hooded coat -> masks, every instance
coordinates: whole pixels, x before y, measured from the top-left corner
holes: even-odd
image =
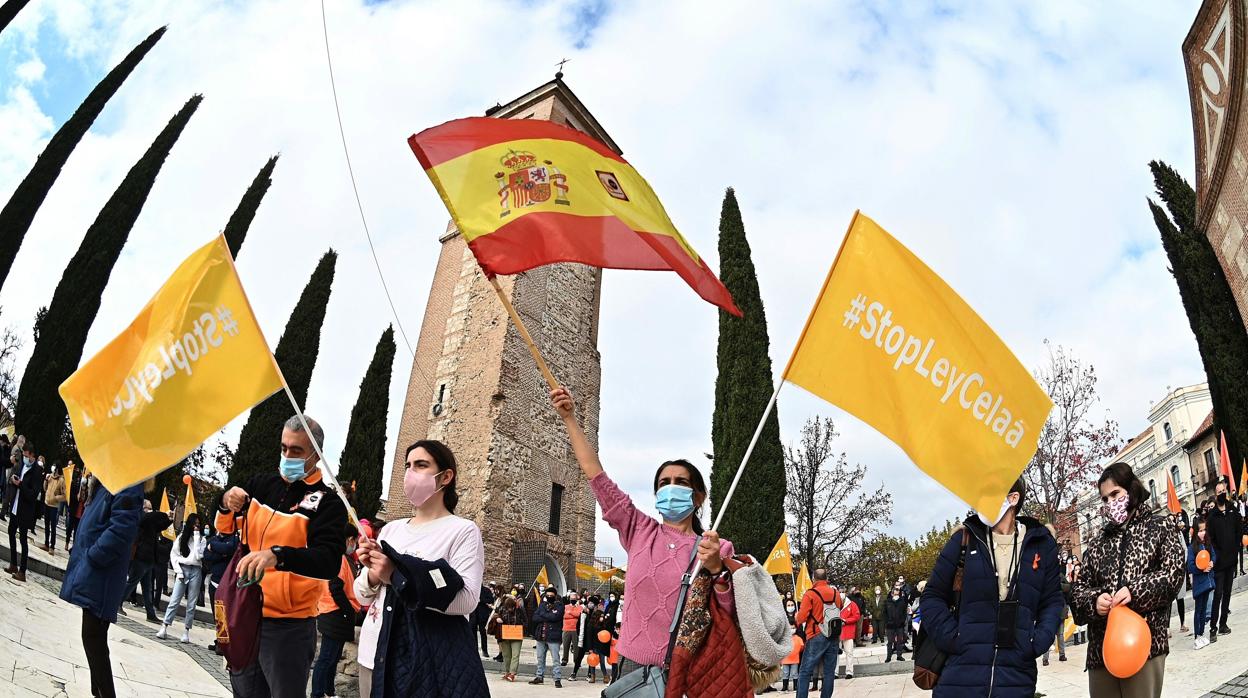
[[[135,485],[113,495],[101,485],[97,485],[78,528],[59,598],[82,608],[103,621],[111,623],[115,622],[125,589],[132,547],[137,537],[142,504],[142,485]]]
[[[963,522],[971,534],[966,553],[960,611],[956,617],[950,609],[959,600],[952,586],[962,546],[962,529],[956,530],[943,549],[923,593],[920,608],[926,633],[948,657],[933,695],[937,697],[1033,698],[1037,679],[1036,659],[1051,647],[1057,633],[1065,603],[1061,590],[1056,541],[1047,528],[1031,517],[1017,518],[1027,528],[1021,540],[1011,599],[1018,600],[1013,648],[997,647],[996,630],[1000,599],[988,528],[974,516]]]

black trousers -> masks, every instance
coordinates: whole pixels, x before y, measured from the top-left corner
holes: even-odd
[[[1213,573],[1215,582],[1215,586],[1210,617],[1210,624],[1211,632],[1216,631],[1223,627],[1227,627],[1227,618],[1229,614],[1229,606],[1235,572],[1234,566],[1219,570],[1215,569]]]
[[[8,528],[9,546],[11,553],[11,564],[24,574],[27,569],[29,552],[28,547],[28,537],[29,529],[18,524],[17,515],[9,517]],[[17,551],[17,543],[19,539],[21,544],[20,563]]]
[[[315,618],[288,619],[274,618],[265,618],[261,620],[259,652],[257,661],[239,673],[230,672],[231,687],[235,698],[304,698],[307,694],[308,681],[316,649],[317,637]]]
[[[116,697],[107,638],[109,623],[100,619],[87,610],[83,608],[81,632],[83,647],[89,666],[92,695],[96,698],[112,698]]]

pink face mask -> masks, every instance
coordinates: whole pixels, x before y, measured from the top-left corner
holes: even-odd
[[[442,488],[437,485],[436,476],[432,474],[425,474],[409,469],[405,472],[404,481],[404,491],[405,495],[413,507],[419,508],[434,494]]]
[[[1128,507],[1130,500],[1129,494],[1124,494],[1117,498],[1109,500],[1102,505],[1102,514],[1113,523],[1120,525],[1125,522],[1128,516]]]

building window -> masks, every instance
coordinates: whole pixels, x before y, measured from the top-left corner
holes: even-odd
[[[1218,476],[1217,471],[1216,458],[1213,449],[1211,448],[1204,451],[1204,458],[1207,476],[1207,482],[1215,482]]]
[[[1172,466],[1170,472],[1171,476],[1171,480],[1174,484],[1176,490],[1180,488],[1181,483],[1180,474],[1180,470],[1177,464]]]
[[[551,496],[551,500],[548,528],[548,532],[555,535],[560,534],[560,521],[562,498],[564,490],[564,486],[557,483],[552,483]]]
[[[1173,434],[1172,429],[1170,423],[1167,422],[1163,424],[1163,427],[1167,444],[1173,440]]]
[[[1155,481],[1150,479],[1149,482],[1149,487],[1150,495],[1151,499],[1155,501],[1157,497],[1157,493],[1155,483]]]

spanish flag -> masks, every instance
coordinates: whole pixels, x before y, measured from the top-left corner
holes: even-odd
[[[445,203],[457,227],[487,275],[513,274],[551,263],[574,262],[605,268],[674,271],[704,299],[734,315],[741,315],[726,288],[674,226],[654,192],[629,163],[605,145],[579,131],[544,120],[519,120],[476,117],[452,121],[411,136],[407,141]]]

